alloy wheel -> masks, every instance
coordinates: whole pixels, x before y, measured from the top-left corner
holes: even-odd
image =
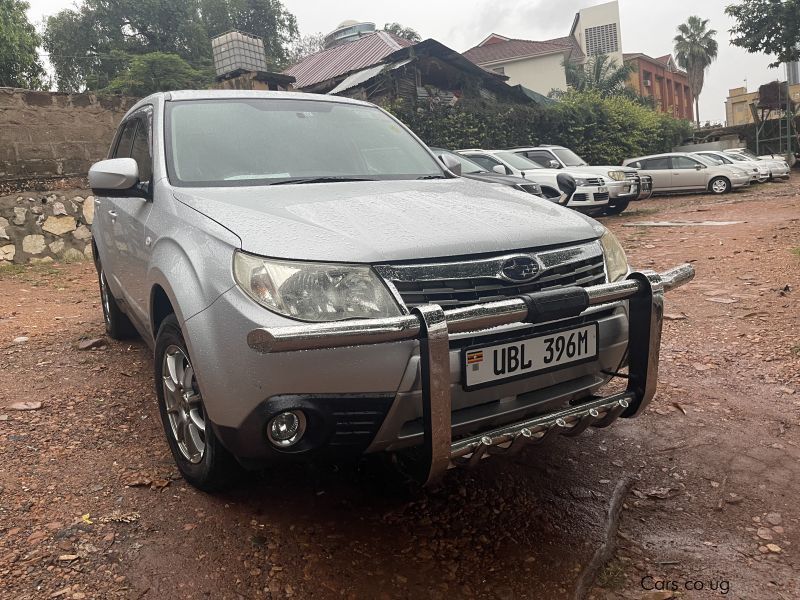
[[[206,419],[193,368],[185,352],[177,345],[171,345],[166,348],[162,361],[163,386],[165,406],[172,434],[183,457],[191,463],[196,464],[202,461],[206,448]]]

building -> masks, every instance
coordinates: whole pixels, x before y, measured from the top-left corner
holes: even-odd
[[[758,109],[761,91],[749,92],[746,87],[734,88],[729,90],[729,95],[725,103],[726,107],[726,120],[728,126],[751,124],[755,122],[753,109]],[[794,84],[789,86],[789,94],[792,100],[796,105],[800,103],[800,84]],[[778,86],[785,92],[785,82]]]
[[[678,67],[671,55],[654,58],[642,53],[623,54],[624,63],[632,66],[634,70],[629,79],[628,86],[644,97],[652,99],[656,110],[672,115],[676,118],[690,120],[694,120],[694,98],[690,89],[687,74]]]
[[[375,24],[371,22],[360,22],[353,20],[346,20],[341,23],[330,33],[326,35],[323,41],[323,47],[327,49],[343,43],[353,41],[376,30]]]
[[[491,34],[477,45],[464,53],[465,57],[482,67],[508,76],[510,84],[520,84],[541,94],[547,94],[556,89],[565,90],[567,86],[564,64],[568,61],[583,64],[588,57],[604,54],[609,55],[622,65],[622,45],[618,3],[616,0],[580,10],[575,16],[568,36],[547,40],[539,41],[509,38],[496,33]]]
[[[480,68],[457,52],[432,39],[415,44],[384,31],[375,31],[313,54],[286,70],[283,74],[295,78],[294,89],[305,92],[339,95],[376,102],[402,100],[416,104],[441,104],[452,105],[463,99],[471,99],[525,104],[545,100],[528,90],[508,84],[506,76]]]

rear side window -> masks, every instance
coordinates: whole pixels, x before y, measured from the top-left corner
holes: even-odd
[[[526,151],[528,152],[521,153],[530,160],[534,161],[542,166],[547,166],[550,161],[554,161],[559,162],[553,155],[548,152],[544,151]]]
[[[112,156],[114,158],[126,158],[131,156],[131,149],[137,125],[137,119],[132,119],[126,122],[119,138],[115,149]]]
[[[681,156],[677,156],[672,158],[673,168],[678,169],[693,169],[701,165],[699,162],[687,157]]]

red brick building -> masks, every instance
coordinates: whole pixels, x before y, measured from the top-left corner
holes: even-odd
[[[679,119],[694,120],[694,99],[690,90],[686,73],[678,67],[671,55],[654,58],[641,53],[625,53],[623,57],[625,64],[632,64],[636,70],[631,75],[628,85],[644,97],[653,98],[657,110],[664,113],[670,114]]]

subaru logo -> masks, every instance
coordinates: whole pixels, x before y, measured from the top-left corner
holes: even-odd
[[[534,279],[540,274],[540,268],[539,264],[533,257],[525,255],[521,255],[506,260],[502,265],[500,274],[504,278],[513,282],[526,282]]]

